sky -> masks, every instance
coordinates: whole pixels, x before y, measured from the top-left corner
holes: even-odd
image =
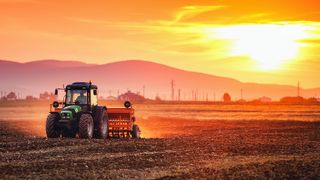
[[[0,0],[0,59],[24,62],[44,59],[77,60],[89,63],[101,64],[124,60],[145,60],[168,65],[181,69],[234,78],[243,82],[249,82],[296,85],[299,80],[303,88],[320,87],[320,30],[320,2],[313,0],[201,0],[89,0]]]

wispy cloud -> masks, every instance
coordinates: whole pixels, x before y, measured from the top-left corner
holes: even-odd
[[[219,10],[224,8],[226,7],[221,5],[218,5],[214,6],[185,6],[183,7],[176,13],[175,18],[171,23],[176,23],[186,19],[191,18],[203,13]]]
[[[145,30],[151,29],[153,30],[161,28],[161,30],[167,30],[165,29],[171,30],[177,28],[181,28],[190,27],[194,25],[198,26],[200,24],[197,22],[187,22],[185,21],[189,19],[201,14],[210,12],[225,8],[227,6],[217,5],[215,6],[186,6],[182,7],[178,10],[177,10],[172,19],[168,19],[156,20],[144,22],[136,22],[132,21],[128,22],[122,21],[110,21],[105,20],[93,19],[81,17],[68,17],[65,19],[72,21],[80,22],[85,23],[96,24],[103,25],[111,27],[135,28],[141,28]]]
[[[299,42],[309,44],[315,44],[320,45],[320,39],[301,39],[303,40],[299,40]]]
[[[237,20],[237,21],[242,22],[250,22],[254,19],[256,21],[261,23],[270,22],[270,21],[272,18],[273,13],[253,13],[255,14],[250,14],[238,17]]]

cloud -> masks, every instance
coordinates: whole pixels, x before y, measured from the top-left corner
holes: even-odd
[[[209,52],[212,48],[206,45],[202,44],[191,44],[188,43],[184,44],[179,44],[170,46],[163,48],[163,49],[167,51],[171,51],[181,53],[204,53]]]
[[[67,17],[66,19],[79,22],[97,24],[102,24],[108,26],[112,26],[134,28],[140,28],[153,29],[158,28],[160,25],[163,30],[167,27],[165,26],[170,26],[170,28],[174,28],[174,25],[181,26],[190,26],[190,22],[185,22],[188,20],[199,15],[210,12],[219,10],[224,8],[226,7],[222,5],[202,6],[197,5],[194,5],[190,6],[184,6],[178,9],[174,15],[173,19],[165,20],[166,19],[147,21],[149,22],[135,22],[131,21],[131,22],[108,21],[104,20],[94,19],[79,17]]]
[[[320,45],[320,39],[301,39],[303,40],[299,40],[299,42],[309,44],[316,44]]]
[[[221,5],[217,5],[215,6],[185,6],[183,7],[176,13],[175,18],[172,22],[172,23],[176,23],[186,19],[191,18],[200,14],[212,11],[220,10],[221,9],[226,7]]]
[[[250,14],[238,17],[237,20],[238,21],[243,23],[246,22],[252,22],[253,20],[258,22],[261,23],[266,23],[272,21],[271,19],[272,15],[275,15],[272,13],[252,13],[254,14]]]
[[[68,20],[84,23],[94,24],[107,29],[114,29],[127,35],[126,40],[134,42],[138,39],[142,39],[146,44],[150,44],[155,50],[191,54],[199,53],[204,54],[210,53],[221,56],[226,56],[232,46],[232,41],[228,41],[228,39],[219,37],[217,33],[219,29],[230,29],[228,32],[235,34],[241,30],[244,35],[248,29],[256,33],[262,29],[262,35],[270,32],[274,32],[274,27],[280,28],[282,32],[289,28],[293,27],[293,31],[296,41],[302,43],[319,43],[319,33],[316,31],[319,24],[317,22],[303,21],[271,22],[244,24],[231,24],[227,25],[222,23],[189,22],[183,21],[188,18],[214,9],[219,7],[203,6],[199,7],[187,6],[182,8],[183,10],[178,13],[176,19],[168,20],[140,22],[118,21],[111,21],[91,19],[87,18],[69,17]],[[260,17],[266,17],[270,14],[262,13],[248,15],[243,18]],[[289,31],[288,33],[284,33],[284,35],[290,35]],[[309,36],[301,36],[306,34]],[[308,34],[310,34],[315,34],[312,36]],[[270,38],[274,38],[272,35]]]

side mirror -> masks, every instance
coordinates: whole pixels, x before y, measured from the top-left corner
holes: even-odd
[[[58,89],[55,89],[55,95],[58,95]]]
[[[97,95],[97,90],[95,88],[93,91],[94,96],[95,95]]]
[[[124,107],[128,108],[132,106],[132,105],[129,101],[125,101],[124,106]]]
[[[55,108],[59,107],[59,102],[55,101],[53,103],[53,107]]]

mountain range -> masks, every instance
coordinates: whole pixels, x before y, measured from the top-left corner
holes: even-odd
[[[248,83],[241,82],[235,79],[182,70],[164,65],[147,61],[137,60],[120,61],[106,64],[88,64],[76,61],[43,60],[24,63],[13,62],[13,61],[0,60],[0,90],[8,92],[13,91],[19,93],[23,96],[30,95],[38,96],[39,92],[49,91],[53,92],[54,88],[63,86],[76,81],[91,81],[98,86],[100,95],[105,96],[115,96],[128,90],[142,93],[145,88],[145,97],[153,98],[158,95],[160,98],[170,100],[172,91],[170,82],[174,81],[174,87],[175,99],[178,95],[179,89],[181,99],[192,99],[192,94],[196,94],[199,100],[204,99],[208,96],[208,100],[220,100],[224,93],[228,92],[234,100],[241,98],[241,93],[244,99],[252,99],[264,96],[270,97],[277,100],[285,96],[297,96],[297,87],[286,85],[270,84]],[[311,89],[301,89],[300,92],[303,97],[314,97],[320,94],[320,88],[315,88]]]

